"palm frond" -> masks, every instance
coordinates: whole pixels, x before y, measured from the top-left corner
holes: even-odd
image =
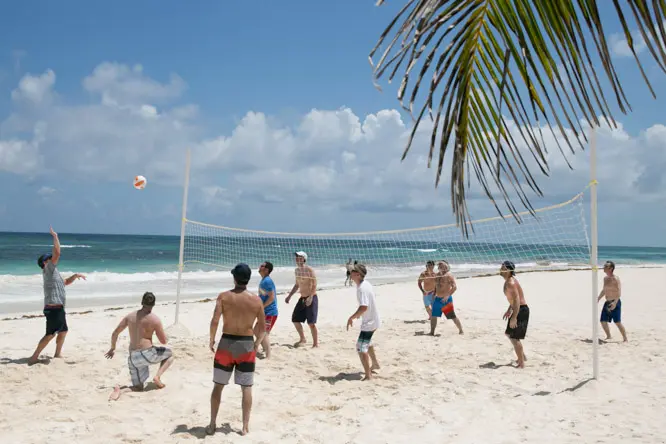
[[[536,168],[548,176],[547,150],[542,127],[551,132],[561,153],[583,149],[586,139],[583,122],[591,126],[599,125],[598,115],[611,127],[617,126],[607,96],[613,94],[616,107],[624,114],[631,110],[613,63],[596,0],[409,0],[384,31],[370,54],[375,83],[387,73],[389,83],[402,71],[398,96],[401,106],[413,116],[414,125],[402,158],[408,154],[419,126],[427,113],[433,123],[428,159],[429,168],[434,156],[438,155],[435,187],[439,184],[443,172],[445,155],[451,150],[451,201],[456,220],[467,236],[469,216],[466,195],[472,173],[497,210],[501,211],[491,187],[496,188],[513,216],[519,221],[511,190],[516,193],[523,207],[533,210],[524,186],[538,195],[543,195],[532,172]],[[612,0],[612,5],[643,78],[654,97],[654,92],[637,54],[628,17],[632,18],[652,59],[666,72],[666,32],[664,28],[666,0]],[[414,107],[420,95],[425,95],[419,110],[414,114]],[[377,62],[372,61],[381,46],[388,41]],[[424,79],[429,72],[432,76],[425,91]],[[517,128],[513,132],[509,127],[511,120]]]

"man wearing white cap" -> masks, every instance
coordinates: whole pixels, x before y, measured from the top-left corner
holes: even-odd
[[[313,340],[313,347],[318,347],[318,333],[316,325],[318,312],[318,298],[316,294],[317,285],[317,281],[314,270],[309,266],[305,264],[307,260],[307,254],[302,251],[297,251],[295,255],[296,264],[295,275],[296,282],[284,301],[288,304],[294,293],[298,290],[300,291],[300,296],[292,314],[292,321],[299,335],[299,341],[294,345],[297,347],[307,343],[302,325],[306,321],[310,328]]]

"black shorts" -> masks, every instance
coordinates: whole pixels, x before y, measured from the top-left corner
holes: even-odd
[[[292,323],[302,323],[306,322],[311,325],[316,324],[317,320],[318,312],[318,296],[315,294],[312,298],[312,302],[308,307],[305,303],[306,298],[299,298],[299,299],[293,311],[292,316]]]
[[[517,323],[517,327],[513,329],[509,327],[510,319],[507,322],[507,326],[505,332],[505,334],[509,336],[510,339],[521,340],[525,338],[528,325],[529,321],[529,307],[526,305],[521,305],[516,319]]]
[[[43,312],[45,316],[46,320],[46,335],[53,335],[60,332],[64,332],[68,331],[68,328],[66,320],[66,315],[64,307],[45,307]]]

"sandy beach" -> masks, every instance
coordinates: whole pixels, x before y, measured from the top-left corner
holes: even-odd
[[[207,349],[209,324],[214,302],[183,303],[180,320],[190,333],[169,338],[177,360],[163,378],[167,388],[123,395],[118,402],[107,401],[114,384],[128,384],[126,331],[120,340],[114,360],[104,359],[112,331],[122,315],[136,307],[99,307],[70,310],[64,357],[30,367],[25,364],[44,330],[44,318],[6,320],[0,321],[0,378],[3,387],[0,402],[0,434],[2,443],[186,443],[190,442],[305,443],[611,443],[666,443],[660,424],[666,413],[666,349],[664,345],[666,305],[662,287],[666,280],[666,268],[649,268],[617,268],[623,283],[623,319],[630,341],[624,344],[615,326],[611,326],[612,340],[599,346],[601,379],[591,382],[591,274],[588,270],[518,274],[532,313],[526,341],[527,367],[521,371],[509,365],[514,359],[512,347],[503,334],[505,326],[502,316],[507,304],[502,294],[502,278],[497,276],[461,279],[453,301],[466,333],[460,336],[451,321],[441,321],[436,338],[423,335],[429,329],[416,282],[375,286],[383,327],[373,338],[382,368],[374,381],[361,382],[361,367],[354,347],[360,325],[345,331],[346,318],[356,309],[355,288],[320,291],[319,315],[320,349],[291,347],[298,337],[290,321],[292,306],[279,297],[279,317],[272,335],[273,359],[258,361],[250,433],[247,437],[237,436],[241,426],[240,389],[233,384],[224,389],[216,436],[206,438],[203,430],[209,419],[209,397],[212,386],[212,353]],[[166,326],[173,323],[174,305],[158,305],[155,310]],[[53,354],[53,342],[44,353]]]

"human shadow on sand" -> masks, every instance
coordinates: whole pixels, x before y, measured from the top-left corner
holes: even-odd
[[[204,439],[208,436],[206,433],[206,428],[202,426],[189,427],[185,424],[180,424],[172,431],[171,435],[180,434],[188,434],[195,437],[199,439]],[[225,423],[220,425],[216,428],[216,433],[221,433],[227,435],[234,433],[240,435],[241,435],[241,430],[236,430],[232,429],[229,423]]]
[[[479,368],[487,369],[491,369],[495,370],[500,368],[503,367],[516,367],[513,363],[503,364],[497,364],[494,362],[487,362],[489,363],[479,365]]]
[[[593,343],[592,339],[580,339],[580,341],[586,343],[591,344]],[[599,346],[600,345],[606,344],[610,341],[608,341],[602,339],[598,339]]]
[[[5,365],[13,364],[20,365],[28,365],[30,358],[24,357],[26,358],[20,358],[16,359],[6,358],[2,357],[4,358],[0,358],[0,364]],[[50,364],[52,358],[48,357],[46,358],[42,358],[38,360],[36,364],[42,364],[46,365]]]
[[[342,372],[334,376],[323,376],[319,377],[319,380],[327,382],[332,385],[338,382],[343,381],[358,381],[362,380],[363,376],[363,372],[350,373],[346,373]]]
[[[430,332],[419,331],[415,331],[414,336],[434,336],[429,333]],[[442,335],[440,334],[435,334],[434,337],[439,337]]]
[[[405,319],[404,324],[425,324],[429,322],[426,320],[406,320]]]

